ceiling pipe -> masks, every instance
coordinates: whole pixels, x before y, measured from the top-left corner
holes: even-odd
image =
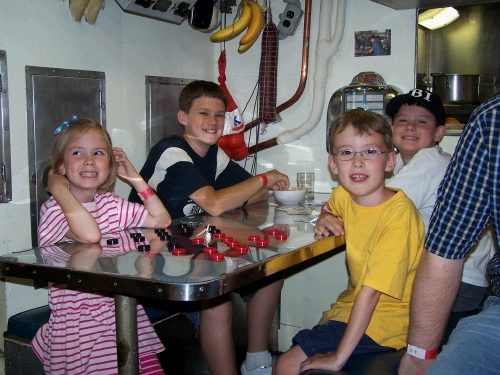
[[[281,133],[278,137],[268,140],[249,148],[249,153],[254,153],[272,147],[276,145],[289,143],[299,139],[304,135],[308,133],[316,127],[321,117],[324,105],[325,98],[328,64],[332,57],[338,52],[340,43],[343,37],[343,34],[345,22],[346,0],[337,0],[337,7],[334,36],[330,38],[331,34],[331,21],[333,6],[333,0],[321,0],[320,7],[320,15],[318,37],[318,41],[316,47],[316,69],[314,75],[314,88],[311,114],[304,124],[294,129]]]
[[[277,114],[285,110],[290,107],[297,102],[300,97],[304,91],[307,79],[308,71],[309,50],[310,40],[310,26],[311,16],[312,0],[306,0],[304,14],[303,48],[302,51],[302,60],[301,75],[299,85],[294,95],[287,101],[276,107],[276,112]],[[245,125],[245,132],[251,129],[259,124],[259,118],[258,118]]]

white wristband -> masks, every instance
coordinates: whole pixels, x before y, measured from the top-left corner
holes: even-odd
[[[421,359],[434,359],[436,358],[438,353],[438,349],[427,350],[425,349],[419,348],[415,346],[408,344],[407,347],[407,353],[412,356]]]

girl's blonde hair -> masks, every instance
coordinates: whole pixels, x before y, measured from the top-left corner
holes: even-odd
[[[113,190],[117,175],[117,164],[113,155],[113,150],[111,138],[105,128],[94,120],[87,118],[80,118],[70,123],[57,134],[53,142],[52,149],[52,168],[57,172],[59,168],[64,162],[64,152],[69,142],[71,142],[75,137],[80,136],[90,131],[100,133],[107,144],[107,150],[109,157],[109,162],[110,174],[104,183],[98,187],[97,192],[100,193],[108,192]]]

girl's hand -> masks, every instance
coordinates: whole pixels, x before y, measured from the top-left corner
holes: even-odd
[[[132,163],[128,159],[125,153],[122,148],[117,147],[113,147],[113,152],[115,159],[118,165],[117,174],[124,179],[129,180],[140,177]]]
[[[69,189],[69,182],[66,176],[55,173],[57,172],[53,169],[52,169],[48,171],[47,189],[46,187],[47,192],[51,193],[52,194],[55,188],[59,186],[63,186]]]
[[[319,217],[315,227],[314,231],[317,235],[328,236],[332,234],[335,236],[340,236],[345,234],[343,224],[337,217],[332,214],[328,212],[323,212]]]
[[[318,354],[311,357],[302,362],[300,366],[300,372],[310,369],[318,369],[334,371],[340,371],[345,364],[345,362],[341,361],[337,356],[335,352],[332,352],[324,354]]]

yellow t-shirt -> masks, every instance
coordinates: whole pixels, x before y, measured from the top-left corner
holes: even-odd
[[[390,189],[397,192],[391,199],[378,206],[370,207],[361,206],[355,203],[348,192],[340,186],[332,191],[328,204],[331,211],[343,222],[346,241],[346,255],[349,277],[347,290],[342,292],[329,311],[324,312],[320,324],[333,320],[347,323],[355,300],[362,286],[368,286],[382,293],[381,294],[366,332],[367,335],[380,345],[399,349],[405,347],[409,323],[409,307],[411,292],[416,270],[423,250],[424,234],[424,226],[417,209],[409,198],[400,189]]]

